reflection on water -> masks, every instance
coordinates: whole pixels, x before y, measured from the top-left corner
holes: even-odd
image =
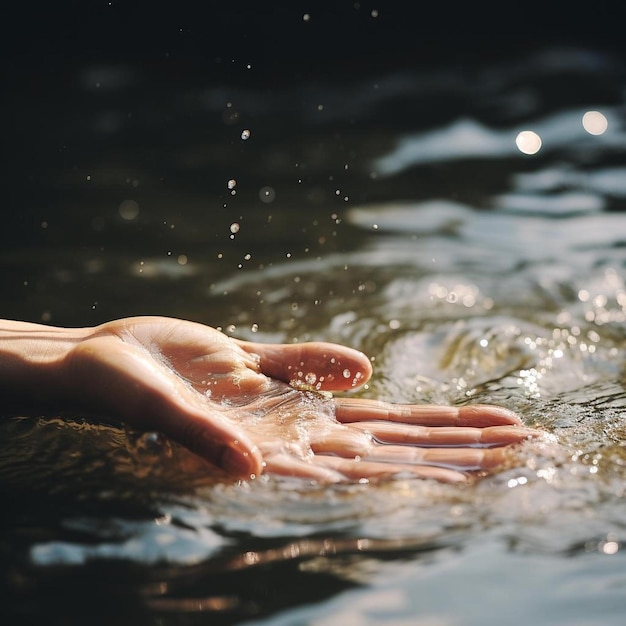
[[[397,623],[413,614],[440,624],[460,623],[460,597],[477,596],[463,623],[482,624],[492,612],[522,607],[510,623],[528,623],[524,616],[551,615],[551,623],[616,623],[623,611],[624,496],[626,487],[625,286],[626,246],[623,81],[613,61],[581,51],[563,51],[464,74],[445,68],[431,76],[400,73],[357,85],[298,86],[270,93],[194,84],[153,103],[132,68],[90,68],[76,80],[92,115],[67,121],[66,131],[76,142],[82,132],[102,149],[95,155],[83,147],[65,161],[46,163],[40,178],[41,201],[27,224],[13,220],[14,237],[1,252],[6,315],[65,324],[88,324],[127,314],[158,313],[198,319],[242,338],[272,341],[320,339],[351,344],[372,356],[376,375],[360,394],[392,401],[449,403],[496,402],[517,410],[527,423],[552,433],[555,440],[520,448],[522,464],[464,488],[403,479],[388,484],[326,486],[266,478],[232,485],[195,464],[188,453],[157,436],[84,421],[16,419],[1,424],[0,488],[4,502],[0,551],[6,564],[1,578],[14,594],[13,613],[36,616],[54,610],[72,623],[105,622],[116,612],[111,605],[92,615],[103,589],[125,611],[124,624],[148,615],[162,623],[233,623],[247,620],[266,623]],[[520,145],[520,133],[531,131],[542,141],[539,150]],[[210,139],[197,136],[204,123],[213,133]],[[551,573],[538,588],[536,576]],[[75,589],[71,603],[62,590]]]

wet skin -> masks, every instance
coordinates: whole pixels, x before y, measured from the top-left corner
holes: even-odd
[[[478,472],[491,471],[514,460],[514,445],[539,434],[523,426],[517,415],[501,407],[481,405],[458,407],[389,404],[374,400],[332,396],[330,392],[345,392],[364,384],[372,374],[370,361],[363,353],[343,346],[320,342],[297,344],[263,344],[235,340],[208,326],[172,318],[140,317],[109,322],[95,328],[65,329],[18,322],[2,322],[0,329],[0,370],[14,372],[0,390],[6,405],[26,406],[30,386],[37,385],[39,400],[33,403],[32,410],[80,411],[93,415],[117,417],[138,430],[160,432],[236,477],[250,478],[265,473],[306,478],[324,482],[355,481],[403,474],[452,482],[465,481]]]

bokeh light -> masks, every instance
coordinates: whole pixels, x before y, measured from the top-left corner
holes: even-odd
[[[582,124],[584,128],[589,134],[596,135],[601,135],[608,129],[608,120],[600,111],[588,111],[583,115]]]
[[[530,155],[536,154],[541,149],[542,141],[539,135],[532,131],[521,131],[516,138],[516,144],[518,148],[522,153]]]

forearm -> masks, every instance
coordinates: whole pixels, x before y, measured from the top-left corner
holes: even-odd
[[[0,415],[29,414],[59,410],[63,409],[70,399],[71,385],[65,364],[69,352],[87,333],[87,329],[66,329],[18,321],[0,320]]]

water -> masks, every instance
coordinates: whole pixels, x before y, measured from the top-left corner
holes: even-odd
[[[12,596],[3,606],[14,621],[40,621],[54,614],[59,623],[250,624],[482,624],[505,620],[509,624],[619,624],[626,608],[624,501],[626,481],[625,286],[626,205],[623,66],[619,58],[593,50],[557,48],[459,68],[451,64],[420,72],[405,68],[343,82],[286,84],[271,92],[261,87],[209,83],[200,76],[172,78],[174,86],[165,90],[149,69],[123,65],[70,68],[63,94],[43,84],[46,131],[31,108],[11,108],[17,129],[33,124],[39,152],[13,164],[20,210],[4,218],[0,272],[4,316],[65,325],[90,325],[118,316],[154,313],[194,319],[254,341],[332,340],[357,347],[373,357],[376,375],[360,395],[398,402],[498,402],[519,412],[526,423],[552,434],[554,441],[520,448],[520,465],[466,487],[400,479],[388,484],[325,486],[265,477],[236,485],[200,470],[189,453],[157,436],[84,420],[15,419],[2,422],[0,460],[2,585]],[[514,140],[525,129],[538,133],[543,145],[535,155],[521,154]],[[600,111],[609,122],[605,133],[592,136],[581,124],[587,111]]]

